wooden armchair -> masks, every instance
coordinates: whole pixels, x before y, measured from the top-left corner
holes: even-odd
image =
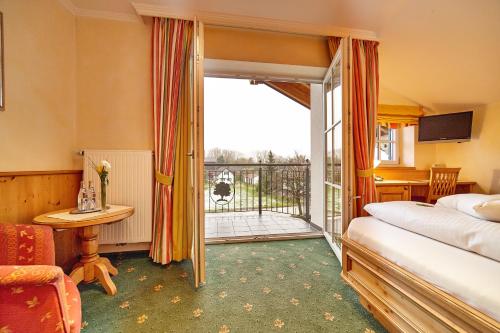
[[[70,278],[64,274],[60,267],[55,266],[55,258],[52,228],[43,226],[0,224],[0,332],[32,332],[43,333],[47,332],[76,333],[80,332],[81,324],[81,304],[80,295],[76,286]]]
[[[426,202],[429,203],[434,202],[438,199],[442,197],[455,194],[456,186],[458,178],[459,173],[462,168],[431,168],[430,178],[429,189]]]

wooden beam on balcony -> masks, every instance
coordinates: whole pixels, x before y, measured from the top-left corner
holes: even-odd
[[[310,84],[304,83],[278,82],[279,81],[252,81],[251,84],[264,84],[305,107],[310,109]]]

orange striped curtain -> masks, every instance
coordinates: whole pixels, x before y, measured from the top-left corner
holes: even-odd
[[[341,37],[330,36],[329,38],[328,36],[328,46],[329,50],[330,60],[334,60],[333,59],[340,45],[340,43],[342,39]]]
[[[362,216],[367,214],[362,208],[367,204],[376,201],[376,192],[373,174],[375,143],[375,132],[377,121],[377,113],[379,90],[378,47],[378,42],[352,39],[352,104],[353,126],[354,164],[356,171],[356,195],[360,197],[357,201],[355,216]]]
[[[154,262],[165,264],[171,262],[173,249],[173,179],[175,159],[176,134],[179,110],[181,102],[181,93],[183,73],[185,62],[189,61],[192,39],[193,22],[175,19],[153,18],[152,47],[152,67],[153,101],[155,155],[155,166],[156,172],[154,192],[153,223],[153,231],[150,255]]]
[[[175,181],[173,185],[173,250],[172,261],[179,261],[191,258],[194,214],[192,193],[193,189],[192,179],[193,175],[191,152],[192,146],[191,127],[194,96],[194,65],[193,50],[192,48],[188,58],[185,62],[183,71],[181,92],[176,134],[174,177]],[[192,39],[192,29],[188,29],[188,34],[185,38]]]

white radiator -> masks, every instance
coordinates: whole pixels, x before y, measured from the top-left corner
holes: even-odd
[[[99,244],[139,243],[146,242],[151,242],[152,234],[153,160],[152,151],[103,150],[84,150],[84,176],[85,186],[88,186],[88,180],[92,181],[96,190],[98,205],[100,200],[100,180],[91,163],[90,159],[96,163],[104,159],[110,162],[112,167],[109,176],[109,185],[107,189],[107,204],[125,205],[134,207],[136,213],[123,221],[113,224],[100,226]]]

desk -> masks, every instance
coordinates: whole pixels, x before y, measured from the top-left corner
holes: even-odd
[[[34,218],[33,223],[50,226],[56,229],[70,229],[77,228],[80,236],[82,254],[79,262],[74,266],[70,276],[76,285],[81,282],[89,283],[98,280],[109,295],[115,295],[117,291],[115,284],[111,279],[110,275],[117,275],[118,271],[107,258],[100,257],[98,253],[98,239],[99,225],[118,222],[130,216],[134,213],[134,208],[121,206],[115,210],[113,206],[108,213],[102,213],[96,216],[89,214],[89,217],[78,221],[66,220],[59,218],[49,217],[55,214],[67,213],[74,209],[68,209],[44,214]]]
[[[416,201],[425,201],[426,199],[429,188],[429,180],[384,180],[375,182],[378,199],[379,202],[394,201],[407,201],[411,200]],[[476,183],[469,181],[457,181],[456,193],[472,193]]]

